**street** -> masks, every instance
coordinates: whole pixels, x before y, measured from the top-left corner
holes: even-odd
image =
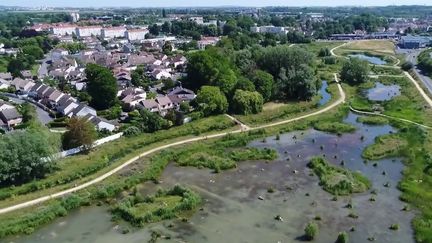
[[[36,112],[38,117],[38,119],[41,123],[45,125],[52,121],[54,119],[50,117],[48,112],[45,111],[39,107],[31,103],[30,104],[36,108]],[[25,102],[25,100],[20,99],[16,98],[8,97],[10,101],[17,104],[21,104]]]
[[[410,50],[404,49],[396,49],[397,53],[404,54],[406,55],[406,60],[414,64],[414,68],[413,70],[427,89],[430,94],[432,94],[432,79],[428,76],[423,74],[423,73],[417,66],[417,59],[418,55],[425,49],[408,49]]]

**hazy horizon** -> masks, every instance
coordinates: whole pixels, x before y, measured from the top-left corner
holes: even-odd
[[[330,6],[328,7],[345,6],[368,6],[409,5],[432,5],[431,0],[379,0],[363,0],[359,5],[359,1],[349,0],[313,0],[307,1],[307,4],[302,4],[297,1],[287,0],[271,0],[267,1],[253,0],[238,0],[234,1],[230,0],[220,0],[216,3],[213,1],[187,0],[180,1],[168,0],[149,0],[145,1],[135,0],[125,0],[121,1],[109,0],[95,2],[87,0],[76,0],[71,3],[71,1],[65,0],[14,0],[10,0],[5,3],[0,3],[0,5],[7,6],[34,7],[206,7],[229,6],[261,7],[266,6],[272,6],[315,7]]]

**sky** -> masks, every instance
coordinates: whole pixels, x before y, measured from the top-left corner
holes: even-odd
[[[349,6],[375,6],[398,5],[432,5],[432,0],[346,0],[307,0],[303,1],[295,0],[215,0],[209,1],[211,0],[0,0],[0,5],[11,6],[40,7],[40,6],[55,7],[176,7],[199,6],[281,6]]]

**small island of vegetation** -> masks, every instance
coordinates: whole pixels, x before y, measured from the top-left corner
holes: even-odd
[[[360,193],[368,190],[371,186],[371,182],[364,176],[357,172],[351,172],[348,170],[331,165],[324,158],[320,157],[314,157],[308,165],[319,178],[320,180],[320,184],[324,190],[334,195],[349,195],[353,193]]]

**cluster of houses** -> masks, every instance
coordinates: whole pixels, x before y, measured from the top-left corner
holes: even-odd
[[[36,102],[52,110],[57,112],[63,116],[70,117],[84,117],[94,124],[99,131],[103,130],[114,131],[117,126],[109,122],[104,119],[97,116],[96,110],[87,105],[80,103],[77,99],[54,88],[41,83],[36,83],[31,80],[18,78],[8,81],[8,85],[14,87],[18,94],[32,98]],[[8,111],[9,116],[7,116],[10,120],[12,118],[17,114],[10,111]],[[19,121],[17,117],[17,120],[13,120],[12,124],[9,123],[5,124],[12,128],[18,120]],[[9,73],[0,73],[0,76],[7,76]]]

